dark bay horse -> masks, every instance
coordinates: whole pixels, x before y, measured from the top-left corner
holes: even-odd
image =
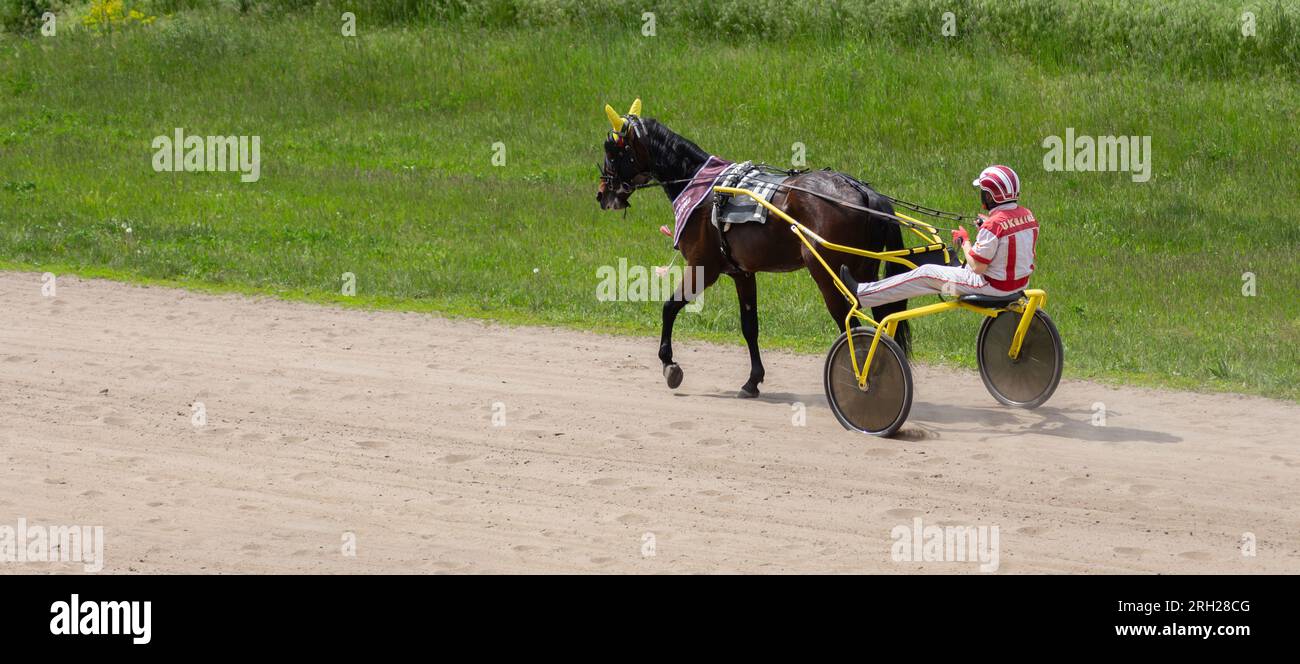
[[[758,346],[756,272],[786,272],[807,268],[819,288],[830,316],[842,332],[850,306],[830,276],[784,222],[772,215],[765,224],[749,223],[732,225],[725,238],[731,255],[725,256],[719,231],[711,221],[711,207],[706,200],[694,210],[681,234],[678,246],[688,266],[674,295],[663,303],[660,357],[668,387],[677,388],[683,380],[683,370],[673,359],[671,340],[675,319],[683,307],[724,273],[733,279],[738,294],[742,332],[747,344],[751,363],[750,377],[737,396],[756,397],[765,375]],[[605,140],[601,183],[597,197],[603,210],[628,208],[631,194],[639,187],[660,183],[670,201],[676,200],[711,155],[652,118],[641,118],[639,98],[627,115],[620,116],[607,105],[605,111],[613,128]],[[812,193],[783,188],[771,203],[830,242],[875,251],[905,248],[900,226],[862,211],[843,206]],[[848,174],[827,170],[796,174],[786,184],[892,215],[894,210],[890,200]],[[857,280],[873,281],[879,277],[879,260],[822,249],[822,256],[834,271],[847,264]],[[908,307],[905,300],[872,308],[875,321]],[[904,320],[898,328],[897,341],[907,350],[910,334]],[[906,271],[906,267],[886,262],[886,277]],[[702,268],[703,284],[693,283],[697,266]]]

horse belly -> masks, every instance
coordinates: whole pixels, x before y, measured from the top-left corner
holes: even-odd
[[[769,218],[765,224],[751,223],[733,225],[726,235],[733,259],[746,272],[788,272],[804,268],[800,250],[800,244],[785,222]]]

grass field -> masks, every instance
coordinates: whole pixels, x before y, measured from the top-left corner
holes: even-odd
[[[178,10],[147,25],[119,26],[107,33],[67,26],[56,37],[0,36],[0,259],[6,267],[68,272],[637,334],[658,333],[658,304],[597,302],[598,267],[667,264],[671,249],[656,227],[672,223],[668,199],[653,190],[639,193],[629,214],[601,213],[594,199],[606,101],[623,110],[638,95],[646,112],[722,157],[790,163],[793,143],[804,143],[809,167],[833,166],[869,180],[884,191],[946,209],[975,210],[970,178],[989,162],[1010,163],[1024,178],[1024,200],[1044,223],[1035,285],[1046,289],[1067,348],[1067,376],[1300,397],[1300,307],[1297,303],[1300,159],[1295,129],[1300,101],[1290,31],[1260,46],[1234,47],[1220,35],[1203,42],[1223,53],[1180,49],[1162,59],[1135,52],[1130,63],[1109,50],[1083,55],[1054,40],[1048,54],[968,36],[954,42],[916,32],[894,41],[809,30],[780,34],[780,42],[658,21],[656,37],[642,36],[640,21],[606,17],[588,22],[469,18],[373,23],[359,9],[357,37],[344,37],[335,11]],[[807,273],[759,276],[763,345],[823,352],[835,332]],[[188,134],[261,136],[261,180],[243,184],[236,173],[156,173],[151,141],[179,127]],[[1042,140],[1072,128],[1079,134],[1151,136],[1153,160],[1151,181],[1135,184],[1127,173],[1045,172]],[[919,358],[972,366],[976,317],[927,318],[915,327]],[[733,289],[724,283],[707,293],[704,311],[683,317],[677,337],[741,343]],[[357,297],[339,296],[344,272],[356,274]],[[1246,272],[1255,274],[1256,296],[1241,294]],[[505,165],[492,165],[497,142],[505,145]],[[1196,29],[1203,22],[1166,20],[1177,29]],[[63,17],[71,24],[86,8],[76,5]]]

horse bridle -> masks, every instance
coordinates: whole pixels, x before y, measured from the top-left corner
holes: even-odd
[[[641,140],[642,135],[639,117],[630,114],[624,116],[625,122],[622,129],[618,131],[610,130],[610,138],[621,148],[620,157],[630,148],[630,166],[634,168],[637,174],[634,178],[644,174],[649,178],[645,184],[622,179],[620,175],[612,169],[611,159],[606,155],[605,164],[598,167],[601,175],[602,186],[614,185],[616,194],[629,196],[636,190],[645,186],[655,179],[653,173],[648,169],[641,171],[638,164],[652,164],[648,150]]]

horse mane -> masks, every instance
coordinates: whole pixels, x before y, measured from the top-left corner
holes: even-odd
[[[647,148],[661,163],[655,164],[667,174],[684,174],[676,177],[690,177],[693,167],[697,167],[708,159],[710,155],[688,139],[674,132],[653,118],[642,118],[640,122]]]

